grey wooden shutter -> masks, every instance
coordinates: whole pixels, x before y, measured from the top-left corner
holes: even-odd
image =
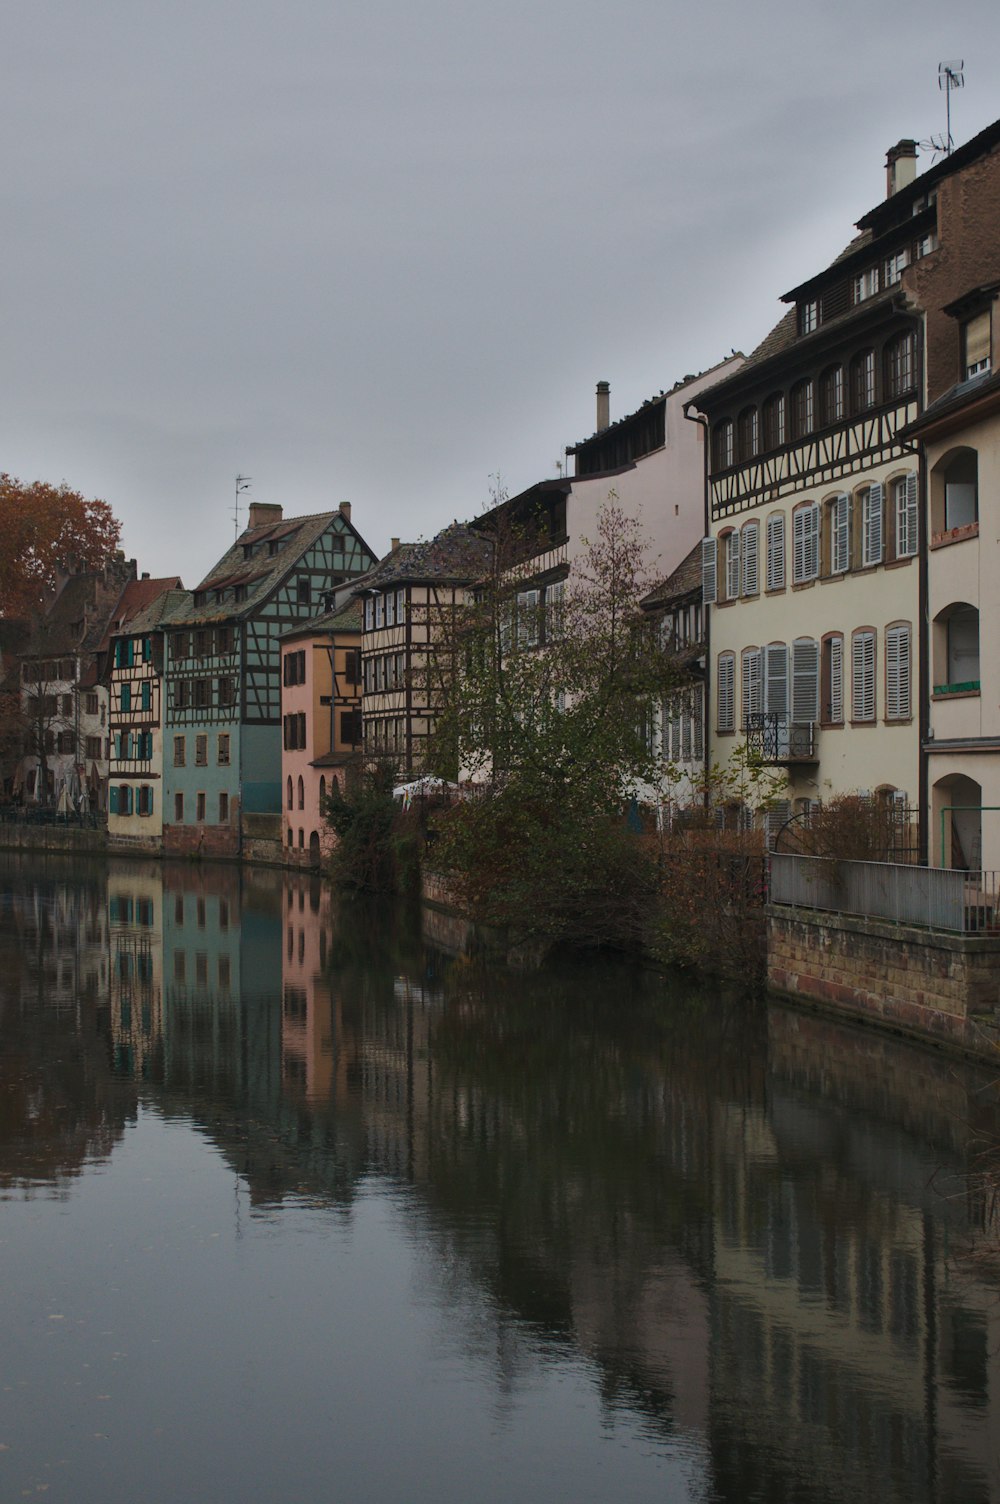
[[[765,682],[764,693],[766,709],[769,714],[787,717],[788,711],[788,650],[786,644],[767,644],[764,657],[765,671]]]
[[[717,540],[713,535],[702,540],[702,599],[704,604],[715,604],[717,600]]]
[[[767,519],[767,590],[782,590],[785,585],[785,513],[775,513]]]
[[[819,644],[811,639],[797,639],[792,646],[792,720],[798,723],[814,722],[819,718]]]

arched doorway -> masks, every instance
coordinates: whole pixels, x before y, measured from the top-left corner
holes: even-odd
[[[982,791],[979,783],[965,775],[952,774],[938,780],[934,783],[932,805],[935,827],[932,836],[939,866],[976,871],[982,867]]]
[[[318,832],[314,831],[310,834],[309,843],[309,855],[310,865],[314,866],[318,866],[320,862],[320,840]]]

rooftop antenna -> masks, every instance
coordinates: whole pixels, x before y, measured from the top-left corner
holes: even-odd
[[[950,101],[952,91],[964,86],[964,60],[957,59],[939,62],[938,73],[938,88],[946,93],[946,130],[944,154],[950,156],[954,145],[950,124]]]
[[[240,496],[242,492],[247,491],[250,487],[253,478],[238,473],[235,479],[234,517],[235,535],[238,539],[240,530],[239,525]]]

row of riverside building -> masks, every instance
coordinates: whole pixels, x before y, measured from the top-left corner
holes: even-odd
[[[771,829],[839,794],[862,792],[891,804],[912,827],[921,858],[934,864],[1000,868],[1000,679],[987,649],[1000,621],[1000,370],[1000,122],[919,173],[917,143],[903,140],[887,154],[887,197],[863,216],[844,252],[782,296],[788,310],[758,348],[681,380],[613,423],[607,383],[598,384],[595,433],[567,449],[567,471],[501,503],[515,522],[529,520],[536,547],[521,583],[543,649],[547,607],[556,607],[610,491],[649,537],[660,583],[640,604],[663,623],[690,672],[684,692],[657,708],[650,727],[666,772],[649,796],[661,820],[699,797],[707,770],[752,756],[772,771]],[[88,639],[94,670],[49,646],[23,659],[24,694],[69,666],[76,681],[43,686],[75,719],[54,733],[47,785],[29,755],[14,778],[21,796],[51,797],[55,781],[106,806],[111,835],[172,851],[239,855],[263,816],[286,848],[315,861],[325,848],[322,798],[365,756],[391,760],[404,778],[424,771],[437,701],[436,658],[451,649],[454,610],[488,568],[488,546],[478,526],[455,523],[427,542],[398,543],[379,562],[351,521],[351,508],[287,519],[279,507],[255,503],[245,532],[193,592],[174,579],[122,581],[104,629]],[[102,721],[83,742],[79,706],[84,701]]]

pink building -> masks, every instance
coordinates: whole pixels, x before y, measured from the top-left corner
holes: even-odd
[[[315,866],[331,853],[335,839],[323,816],[323,802],[359,763],[362,741],[361,706],[361,603],[356,601],[339,610],[319,617],[287,633],[282,639],[282,771],[283,837],[286,855],[293,863]]]

